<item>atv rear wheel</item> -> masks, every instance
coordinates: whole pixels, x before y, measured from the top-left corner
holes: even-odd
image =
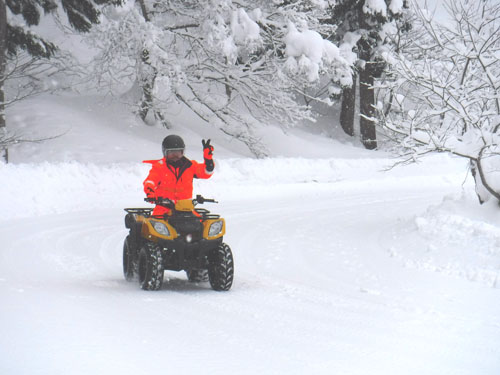
[[[205,270],[187,270],[186,273],[189,281],[192,282],[204,282],[209,281],[208,270],[204,269]]]
[[[163,263],[162,252],[160,247],[153,243],[147,242],[141,248],[139,254],[138,269],[139,279],[139,283],[142,289],[147,290],[158,290],[162,287],[164,271]]]
[[[136,277],[137,273],[137,263],[135,257],[136,257],[136,253],[131,244],[132,242],[129,234],[124,240],[123,251],[123,270],[124,276],[127,281],[132,281]]]
[[[211,288],[217,291],[226,291],[230,289],[232,285],[234,273],[234,265],[232,253],[230,248],[226,243],[222,243],[212,251],[209,257],[209,266],[208,271]]]

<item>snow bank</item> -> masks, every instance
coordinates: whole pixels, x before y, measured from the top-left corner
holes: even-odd
[[[209,196],[214,196],[221,200],[235,199],[242,194],[282,194],[284,190],[283,185],[312,183],[317,184],[329,184],[329,189],[366,189],[367,183],[373,189],[383,189],[392,184],[404,184],[413,188],[415,183],[422,185],[422,175],[426,176],[426,184],[455,184],[459,187],[465,173],[461,165],[449,158],[434,158],[433,163],[439,164],[441,168],[429,170],[425,164],[395,169],[389,172],[383,172],[393,161],[386,159],[341,159],[271,158],[262,160],[239,158],[216,160],[216,172],[210,180],[194,180],[194,192]],[[0,180],[7,182],[0,185],[0,205],[3,209],[1,221],[7,219],[104,208],[118,208],[128,206],[144,206],[142,184],[149,170],[149,165],[141,163],[124,163],[104,164],[71,162],[53,163],[44,162],[39,164],[0,164]],[[442,170],[448,171],[443,175]]]
[[[124,199],[130,198],[139,193],[142,182],[147,174],[147,166],[140,164],[112,164],[105,166],[73,162],[56,164],[44,162],[39,164],[0,165],[0,180],[8,182],[1,185],[0,192],[0,205],[3,209],[2,219],[7,220],[12,218],[36,216],[117,206]]]
[[[473,193],[469,192],[458,196],[447,196],[440,205],[430,207],[423,213],[414,217],[412,222],[400,224],[394,231],[395,240],[405,244],[405,249],[392,247],[390,251],[392,256],[400,260],[406,267],[433,271],[452,276],[482,283],[495,288],[500,288],[499,272],[500,268],[500,229],[497,225],[500,221],[500,210],[496,202],[489,202],[483,206],[479,205]]]
[[[261,160],[242,158],[216,160],[216,172],[210,180],[194,180],[194,193],[215,198],[222,203],[234,201],[267,201],[272,202],[273,198],[307,199],[316,194],[341,197],[347,193],[368,196],[375,200],[389,189],[406,195],[417,187],[421,189],[453,186],[459,195],[466,171],[465,166],[450,157],[436,156],[420,164],[384,171],[393,162],[388,159],[341,159],[271,158]],[[480,207],[474,194],[472,180],[469,179],[465,194],[446,198],[441,205],[431,207],[411,220],[398,223],[395,216],[395,227],[387,232],[389,254],[407,267],[427,270],[499,287],[498,272],[500,268],[500,211],[494,201]],[[54,163],[43,162],[38,164],[0,164],[0,204],[2,211],[0,222],[15,219],[97,210],[116,209],[118,213],[123,207],[145,207],[142,185],[150,166],[142,163],[125,163],[103,164],[70,162]],[[422,202],[422,211],[428,205]],[[224,205],[217,208],[223,212]]]

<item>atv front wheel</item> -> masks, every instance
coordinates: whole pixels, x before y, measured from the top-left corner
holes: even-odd
[[[135,258],[135,254],[136,252],[131,245],[132,242],[129,234],[124,240],[123,251],[123,270],[124,276],[127,281],[132,281],[137,274],[137,266]]]
[[[158,290],[161,288],[163,281],[164,269],[163,265],[162,252],[160,247],[153,243],[147,242],[141,248],[139,254],[139,264],[138,269],[139,279],[139,283],[142,289],[147,290]]]
[[[212,251],[209,257],[209,266],[208,271],[211,288],[217,291],[228,291],[232,285],[234,273],[234,266],[232,253],[230,248],[226,243],[222,243]]]
[[[189,281],[192,282],[204,282],[209,281],[208,270],[204,269],[205,270],[187,270],[186,273]]]

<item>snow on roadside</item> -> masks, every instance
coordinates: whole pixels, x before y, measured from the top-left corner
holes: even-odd
[[[262,160],[242,158],[217,160],[216,174],[209,180],[195,180],[194,193],[215,198],[224,203],[240,199],[272,201],[273,197],[289,196],[293,199],[305,199],[315,192],[332,194],[341,197],[345,194],[358,191],[363,194],[371,193],[376,197],[378,193],[390,189],[396,192],[410,191],[416,188],[456,186],[457,193],[463,181],[465,172],[462,164],[448,157],[436,156],[423,163],[383,172],[391,162],[387,159],[338,159],[271,158]],[[407,267],[427,270],[482,283],[500,289],[500,211],[494,201],[481,206],[477,203],[470,180],[459,195],[448,197],[439,205],[429,207],[422,201],[422,212],[410,220],[400,221],[395,216],[393,228],[383,235],[386,241],[384,245],[392,257]],[[0,205],[2,209],[0,224],[8,220],[93,210],[148,206],[143,200],[142,182],[149,171],[149,165],[139,163],[123,163],[103,164],[71,162],[53,163],[44,162],[35,164],[0,164],[0,180],[7,182],[0,185]]]
[[[400,245],[393,245],[389,250],[390,254],[408,268],[423,269],[477,282],[496,288],[500,288],[500,229],[497,225],[500,221],[500,211],[497,202],[489,202],[481,207],[471,190],[469,193],[464,192],[459,196],[446,196],[441,204],[429,207],[425,212],[416,216],[409,222],[399,223],[391,232],[391,241]]]
[[[147,174],[147,166],[140,164],[135,165],[127,163],[106,165],[84,164],[76,162],[66,163],[52,163],[45,162],[38,164],[0,164],[0,180],[8,182],[1,185],[0,190],[0,204],[3,210],[2,220],[88,210],[93,209],[114,207],[140,193],[141,184]]]
[[[0,164],[0,180],[7,182],[0,185],[0,205],[3,211],[0,221],[16,218],[55,214],[103,208],[118,208],[126,206],[144,206],[142,184],[151,166],[141,163],[117,163],[103,164],[71,162],[52,163],[44,162],[20,164]],[[271,158],[261,160],[243,158],[216,160],[216,172],[210,180],[195,180],[194,194],[217,197],[222,200],[234,199],[243,194],[262,194],[263,198],[273,190],[279,195],[284,189],[279,188],[285,184],[332,184],[332,189],[337,188],[352,189],[369,187],[382,189],[388,185],[405,183],[410,185],[423,182],[421,176],[426,176],[425,183],[432,184],[459,184],[464,174],[462,166],[449,158],[434,159],[441,167],[437,169],[430,169],[425,164],[412,166],[407,169],[400,168],[387,172],[382,171],[391,163],[388,159],[316,159],[290,158]],[[448,171],[443,175],[442,170]]]

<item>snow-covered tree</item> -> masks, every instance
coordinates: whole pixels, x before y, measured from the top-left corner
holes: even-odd
[[[56,54],[57,46],[53,43],[39,36],[33,31],[32,26],[38,25],[42,14],[56,14],[60,6],[63,10],[71,27],[80,32],[88,32],[92,25],[99,22],[99,5],[108,4],[119,5],[123,0],[62,0],[58,2],[54,0],[0,0],[0,150],[4,152],[3,159],[8,162],[8,145],[20,141],[17,137],[7,134],[5,112],[6,106],[19,98],[7,99],[5,93],[5,84],[8,79],[14,79],[25,73],[29,67],[31,71],[40,69],[39,61],[52,58]]]
[[[386,44],[391,41],[385,37],[387,28],[402,16],[404,10],[407,6],[405,0],[337,0],[331,8],[331,18],[327,21],[338,26],[335,36],[337,40],[353,45],[358,57],[356,70],[353,74],[352,85],[344,88],[342,96],[342,103],[340,123],[346,134],[354,135],[355,103],[357,78],[359,74],[360,130],[361,139],[366,148],[373,149],[377,147],[376,132],[376,118],[374,84],[375,79],[380,77],[385,65],[382,55],[386,48]]]
[[[470,160],[471,170],[476,182],[476,189],[481,203],[492,196],[500,201],[500,8],[500,4],[493,0],[472,1],[468,0],[446,1],[448,19],[443,23],[433,22],[429,12],[416,7],[415,30],[426,30],[419,38],[409,35],[406,48],[393,63],[396,74],[395,89],[397,89],[392,108],[382,123],[404,149],[409,161],[429,152],[447,152]]]
[[[108,20],[95,34],[94,42],[102,51],[95,63],[101,85],[110,85],[114,90],[118,84],[134,85],[136,112],[145,120],[149,113],[168,127],[167,111],[172,102],[182,103],[207,122],[245,143],[256,156],[265,156],[267,152],[252,129],[260,122],[275,122],[286,126],[312,117],[308,106],[296,101],[298,93],[306,95],[304,87],[315,85],[321,76],[328,74],[334,82],[350,76],[348,63],[334,44],[324,39],[314,28],[320,27],[317,14],[325,11],[325,6],[316,0],[279,1],[185,0],[158,1],[138,0],[128,2],[125,7],[107,12]]]

